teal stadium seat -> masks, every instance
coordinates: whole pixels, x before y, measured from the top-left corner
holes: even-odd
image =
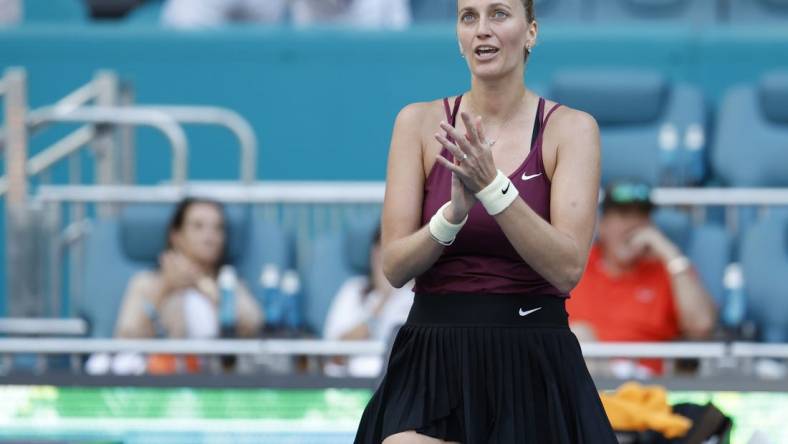
[[[84,297],[80,302],[79,312],[91,323],[91,335],[95,337],[111,337],[124,291],[131,276],[138,271],[156,267],[158,259],[166,244],[166,228],[174,206],[161,204],[134,204],[124,208],[119,217],[94,221],[87,239],[84,279]],[[263,291],[259,279],[262,267],[267,264],[274,264],[283,269],[293,265],[289,242],[279,227],[252,217],[250,206],[225,206],[229,232],[225,259],[236,268],[240,276],[262,305]]]
[[[73,24],[85,23],[89,21],[89,12],[85,0],[24,0],[22,5],[23,7],[23,20],[25,24],[48,23],[75,23]]]
[[[333,299],[346,279],[359,275],[369,275],[369,255],[375,231],[380,220],[378,215],[351,220],[343,231],[324,234],[314,240],[304,273],[305,319],[308,326],[315,334],[322,335],[325,319]]]
[[[701,183],[706,173],[705,155],[707,118],[703,96],[697,88],[684,84],[671,82],[659,72],[647,70],[605,69],[560,70],[553,77],[548,97],[556,101],[587,112],[595,117],[600,127],[602,142],[602,181],[605,185],[612,179],[627,177],[643,180],[653,185],[683,186]]]
[[[538,21],[559,22],[578,22],[586,19],[590,12],[588,0],[534,0],[535,13]],[[454,22],[457,18],[457,0],[411,0],[411,9],[414,23]]]
[[[788,135],[788,69],[767,73],[755,84],[747,84],[734,87],[725,94],[719,110],[712,160],[715,171],[725,185],[737,187],[788,187],[788,150],[786,146]]]
[[[788,0],[730,0],[728,19],[731,23],[766,24],[785,24],[788,20]]]
[[[718,20],[720,14],[718,1],[712,0],[591,0],[593,7],[593,20],[600,23],[613,22],[654,22],[700,24],[713,23]]]
[[[786,295],[785,273],[788,268],[788,211],[784,208],[778,211],[773,209],[766,217],[752,225],[747,231],[742,241],[741,254],[741,264],[744,275],[748,309],[748,315],[759,324],[762,339],[767,342],[788,342],[788,312],[785,308]]]

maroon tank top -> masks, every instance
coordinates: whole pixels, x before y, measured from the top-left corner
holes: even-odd
[[[415,292],[438,294],[461,293],[523,294],[552,295],[562,297],[568,297],[531,268],[520,256],[508,240],[494,219],[478,201],[471,210],[467,222],[456,238],[454,244],[445,248],[444,252],[431,268],[416,278]],[[545,171],[542,156],[542,144],[544,129],[552,112],[561,105],[557,104],[545,115],[545,100],[540,98],[529,152],[523,162],[509,177],[525,202],[546,221],[550,221],[550,182]],[[422,225],[427,224],[440,207],[450,200],[451,182],[451,171],[436,161],[426,180],[422,212]],[[458,96],[451,110],[448,99],[443,99],[448,122],[455,127],[462,96]],[[451,153],[444,147],[440,154],[453,161]]]

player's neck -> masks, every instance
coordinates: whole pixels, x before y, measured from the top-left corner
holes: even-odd
[[[528,92],[525,87],[522,75],[510,75],[506,77],[490,81],[474,78],[472,81],[471,91],[468,93],[475,112],[480,114],[489,121],[494,121],[502,119],[512,115],[523,103]]]

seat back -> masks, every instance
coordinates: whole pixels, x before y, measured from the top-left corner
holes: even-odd
[[[784,211],[772,211],[765,217],[751,226],[744,235],[741,248],[741,264],[744,275],[749,314],[760,326],[763,338],[768,342],[788,342],[788,312],[785,308],[785,302],[788,295],[788,289],[785,284],[785,273],[788,268],[788,213]]]
[[[700,182],[705,174],[706,116],[704,101],[700,92],[694,87],[682,84],[673,84],[661,73],[649,70],[605,69],[560,70],[552,79],[550,97],[558,102],[587,112],[595,117],[600,127],[602,143],[602,183],[606,184],[613,179],[624,177],[636,178],[654,185],[688,185]]]
[[[304,312],[307,325],[314,333],[321,334],[330,305],[343,283],[350,277],[369,274],[369,255],[375,230],[379,223],[379,215],[352,220],[342,231],[327,233],[317,237],[313,243],[304,273],[304,287],[305,303]]]
[[[716,173],[726,185],[738,187],[788,187],[788,175],[785,170],[788,163],[788,98],[788,69],[766,73],[757,84],[742,85],[732,88],[725,96],[720,107],[715,138],[716,143],[712,153],[712,161]]]

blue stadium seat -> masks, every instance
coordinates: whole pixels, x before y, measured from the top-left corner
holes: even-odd
[[[554,22],[576,22],[586,19],[590,12],[588,0],[534,0],[535,14],[539,22],[545,21]],[[411,0],[411,9],[414,23],[454,22],[457,18],[457,0]]]
[[[720,14],[717,1],[707,0],[594,0],[588,3],[593,4],[593,20],[597,22],[620,22],[645,21],[656,22],[660,21],[673,23],[678,22],[696,24],[712,23],[718,20]]]
[[[111,337],[120,304],[129,278],[138,271],[156,267],[158,257],[165,247],[167,224],[173,210],[174,205],[154,205],[140,204],[127,206],[117,219],[98,220],[94,222],[87,240],[84,280],[84,297],[80,302],[79,312],[91,322],[91,335],[95,337]],[[229,234],[225,256],[228,262],[234,265],[242,279],[258,299],[262,301],[263,296],[259,278],[262,267],[266,264],[272,263],[284,268],[292,266],[292,258],[287,238],[279,227],[251,217],[251,209],[245,206],[226,206],[225,210]]]
[[[653,218],[654,222],[666,236],[680,248],[693,264],[705,287],[713,297],[718,307],[723,307],[725,292],[723,285],[723,279],[725,268],[731,261],[733,239],[723,227],[713,223],[708,223],[700,225],[693,225],[691,218],[687,212],[669,208],[660,208],[654,212]]]
[[[762,24],[769,23],[778,24],[780,23],[784,24],[788,23],[788,0],[730,0],[729,5],[728,20],[733,23],[749,23]]]
[[[788,70],[769,72],[755,85],[743,85],[732,88],[725,96],[720,106],[712,160],[716,173],[726,185],[738,187],[788,187],[788,152],[785,148],[788,136]]]
[[[648,70],[604,69],[562,70],[553,77],[549,97],[556,101],[587,112],[595,117],[600,126],[602,141],[602,181],[604,185],[614,178],[627,177],[641,179],[653,185],[682,186],[697,184],[705,177],[706,113],[703,97],[697,88],[683,84],[672,84],[663,74]]]
[[[23,16],[24,23],[86,23],[89,19],[89,12],[84,0],[23,0]]]
[[[412,15],[414,23],[452,22],[457,18],[457,7],[456,0],[411,0],[410,2]]]
[[[351,221],[343,231],[330,233],[320,236],[314,240],[304,273],[305,301],[305,319],[308,326],[317,334],[322,334],[325,319],[333,299],[339,289],[346,279],[353,276],[369,274],[369,254],[375,230],[379,223],[379,216],[371,217],[361,218]]]
[[[785,282],[785,272],[788,268],[788,212],[784,211],[771,211],[767,216],[750,227],[742,240],[741,255],[741,264],[744,275],[749,314],[760,326],[763,339],[768,342],[788,342],[788,312],[785,308],[786,287]]]

